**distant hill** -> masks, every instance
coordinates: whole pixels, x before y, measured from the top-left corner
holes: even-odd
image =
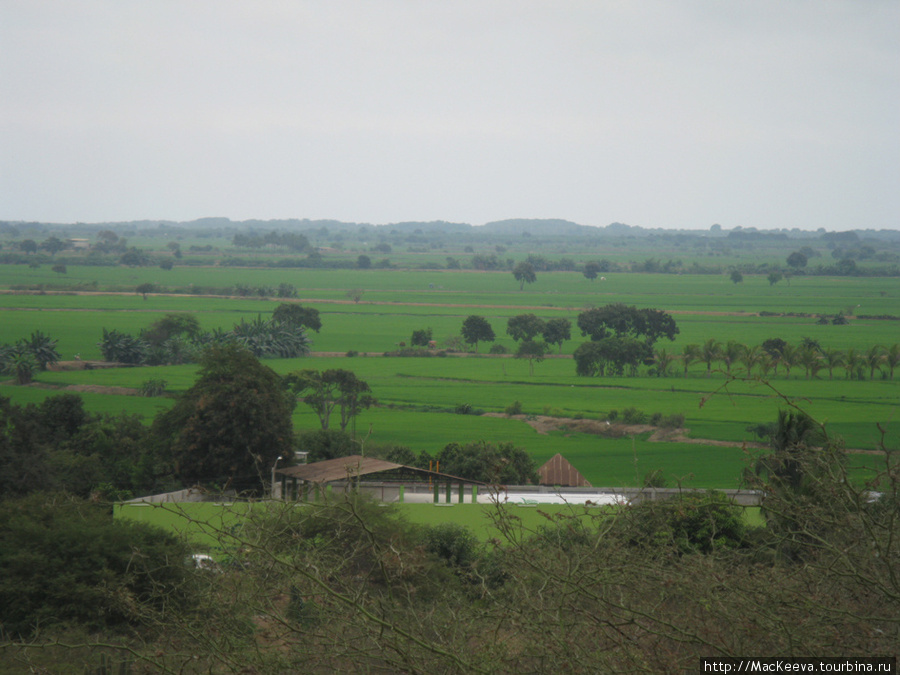
[[[482,231],[498,234],[521,234],[527,232],[534,235],[572,235],[583,234],[587,231],[596,232],[597,228],[589,226],[580,225],[571,221],[560,219],[507,219],[505,220],[489,222],[482,226]]]

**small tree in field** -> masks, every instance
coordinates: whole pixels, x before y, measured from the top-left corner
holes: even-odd
[[[364,410],[372,406],[375,402],[368,384],[357,377],[353,372],[341,369],[332,369],[321,371],[307,369],[286,375],[286,381],[290,389],[308,406],[313,410],[319,419],[322,430],[330,429],[332,413],[338,410],[340,418],[340,431],[344,431],[351,420]]]
[[[601,270],[601,267],[599,263],[595,261],[590,261],[585,264],[583,270],[583,276],[589,280],[594,281],[598,276]]]
[[[562,318],[556,318],[546,321],[543,331],[543,337],[546,342],[551,345],[557,345],[560,353],[563,343],[571,338],[571,323],[568,319]]]
[[[534,266],[528,262],[519,262],[512,271],[515,279],[520,282],[520,290],[523,290],[526,283],[530,284],[536,282],[536,274]]]
[[[731,281],[735,284],[742,283],[743,281],[743,276],[741,272],[737,270],[731,271],[730,277]]]
[[[550,347],[545,342],[538,340],[524,340],[519,346],[515,354],[515,358],[520,359],[527,359],[529,363],[529,367],[530,375],[534,376],[534,362],[539,363],[544,360],[545,355],[550,351]]]
[[[61,275],[65,275],[67,272],[67,268],[65,264],[55,264],[51,269],[55,272]]]
[[[149,283],[143,283],[139,285],[135,288],[135,293],[142,295],[143,300],[146,300],[149,293],[153,293],[157,291],[156,285],[148,282]]]
[[[410,341],[410,346],[415,347],[428,347],[430,342],[432,341],[432,329],[430,328],[425,329],[413,330]]]

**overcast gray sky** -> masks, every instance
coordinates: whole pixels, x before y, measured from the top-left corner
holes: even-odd
[[[60,222],[198,218],[324,218],[373,223],[442,219],[477,224],[504,218],[563,218],[594,226],[616,221],[647,227],[707,228],[712,225],[768,228],[900,228],[900,3],[896,0],[446,0],[199,1],[185,0],[0,0],[0,219]]]

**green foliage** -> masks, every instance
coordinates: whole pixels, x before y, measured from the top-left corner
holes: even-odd
[[[162,448],[167,446],[178,477],[186,484],[228,485],[240,490],[258,490],[268,478],[268,471],[278,456],[291,457],[293,450],[291,417],[292,403],[280,377],[269,368],[263,365],[249,352],[235,345],[212,347],[203,354],[199,376],[194,385],[181,396],[173,408],[157,417],[153,425],[153,432]]]
[[[526,283],[530,284],[536,282],[536,274],[534,265],[529,262],[519,262],[513,270],[513,275],[516,280],[520,282],[520,290],[523,290]]]
[[[663,336],[673,341],[680,331],[671,315],[663,311],[649,308],[641,309],[621,303],[615,303],[584,311],[578,315],[577,324],[583,335],[594,341],[600,341],[613,335],[617,337],[643,338],[646,343],[651,345]]]
[[[642,411],[634,407],[627,407],[622,412],[622,421],[626,424],[635,424],[633,425],[643,424],[646,420],[646,414]]]
[[[520,401],[516,400],[509,406],[505,410],[506,415],[520,415],[523,411],[523,407]]]
[[[747,531],[741,515],[741,509],[733,504],[723,492],[709,491],[705,493],[686,494],[662,501],[646,501],[627,510],[621,518],[616,518],[613,534],[634,546],[651,546],[668,548],[680,554],[701,553],[707,554],[726,549],[735,549],[744,546],[747,541]]]
[[[479,542],[471,530],[455,523],[443,523],[426,528],[424,533],[425,549],[442,560],[451,567],[464,571],[473,565],[478,557]]]
[[[285,323],[315,331],[317,333],[321,330],[322,324],[318,310],[295,303],[282,303],[274,310],[272,318],[275,322]]]
[[[651,362],[653,357],[651,347],[646,343],[627,336],[623,337],[608,337],[580,345],[573,354],[576,366],[576,374],[580,376],[589,376],[622,375],[627,370],[631,376],[637,375],[638,368],[642,363]]]
[[[662,470],[660,468],[646,473],[643,480],[643,486],[650,488],[665,488],[667,485],[667,481]]]
[[[495,445],[483,442],[463,444],[451,443],[444,447],[438,454],[436,458],[440,463],[442,473],[472,480],[498,484],[522,485],[528,483],[538,483],[538,478],[533,458],[523,449],[515,447],[512,443],[502,443]]]
[[[0,631],[6,635],[27,637],[40,630],[53,626],[76,624],[92,630],[139,625],[148,612],[161,612],[167,609],[184,609],[191,596],[187,572],[182,562],[187,553],[184,545],[164,530],[127,522],[114,521],[106,508],[58,495],[36,494],[24,499],[0,501]]]
[[[466,343],[475,345],[475,351],[478,352],[478,343],[482,341],[493,342],[495,338],[494,332],[490,324],[483,316],[471,315],[464,320],[461,331],[462,336]]]
[[[376,403],[368,383],[356,377],[353,372],[342,369],[331,369],[320,372],[312,369],[306,369],[288,374],[285,379],[287,387],[315,412],[323,430],[329,430],[332,414],[336,409],[339,414],[340,431],[344,431],[353,418]]]
[[[428,347],[433,338],[432,335],[432,329],[430,328],[414,330],[410,340],[410,345],[413,347]]]
[[[554,318],[547,321],[544,326],[543,335],[545,342],[552,345],[557,345],[561,353],[563,343],[571,338],[571,323],[568,319],[562,318]]]
[[[307,452],[307,463],[329,460],[360,453],[360,448],[346,432],[330,429],[317,429],[298,433],[296,444],[297,449],[302,452]]]
[[[164,394],[167,386],[167,381],[163,379],[151,379],[142,383],[140,390],[142,396],[152,397],[156,396],[160,396]]]
[[[533,314],[522,314],[510,318],[507,323],[507,334],[511,336],[514,341],[531,341],[545,330],[546,326],[545,321]]]
[[[129,364],[141,364],[146,358],[148,347],[147,343],[143,340],[114,329],[109,331],[104,327],[102,331],[102,338],[98,345],[105,361]]]
[[[515,358],[528,360],[530,373],[532,376],[534,373],[534,363],[538,363],[543,361],[545,356],[550,350],[549,345],[539,340],[524,340],[519,345],[515,354]]]

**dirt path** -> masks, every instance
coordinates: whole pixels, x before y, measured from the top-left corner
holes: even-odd
[[[743,442],[725,441],[710,439],[692,438],[688,436],[690,429],[684,428],[668,429],[655,427],[650,425],[629,425],[593,420],[560,418],[545,416],[508,415],[501,413],[483,413],[486,417],[506,418],[524,421],[536,430],[539,434],[546,435],[553,431],[590,434],[612,439],[621,438],[652,432],[648,440],[652,442],[665,442],[695,444],[719,447],[735,447],[764,450],[770,448],[768,444],[756,442]],[[882,451],[846,448],[846,452],[854,454],[864,454],[883,455]]]

